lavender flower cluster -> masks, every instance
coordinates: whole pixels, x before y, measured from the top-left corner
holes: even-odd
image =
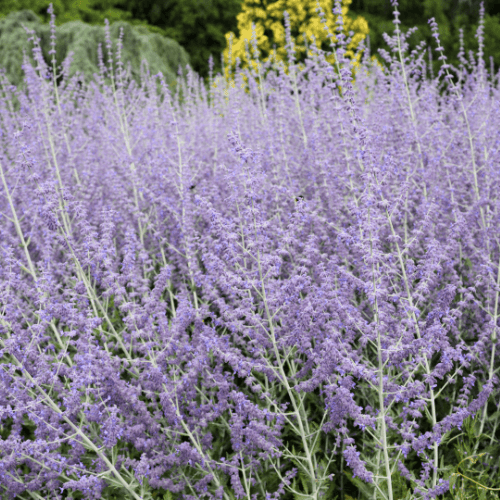
[[[408,55],[408,35],[400,31],[396,1],[394,35],[386,35],[385,68],[372,63],[367,50],[354,76],[344,52],[350,40],[343,37],[341,7],[337,0],[338,30],[332,48],[338,59],[333,67],[317,47],[302,72],[295,65],[289,18],[285,16],[290,67],[263,65],[265,73],[248,72],[249,92],[219,84],[208,91],[189,72],[182,105],[159,76],[144,75],[143,86],[125,85],[119,50],[114,61],[108,31],[107,48],[112,60],[89,85],[77,87],[77,76],[57,87],[33,38],[37,69],[25,63],[27,90],[24,94],[5,83],[0,109],[0,489],[5,498],[111,498],[152,499],[159,490],[179,499],[225,499],[332,498],[340,483],[339,464],[368,498],[395,500],[395,474],[405,478],[414,499],[429,499],[448,492],[451,465],[445,444],[469,416],[479,418],[481,432],[495,437],[498,421],[490,417],[498,404],[500,264],[499,76],[489,75],[481,56],[482,26],[478,33],[480,53],[467,59],[461,49],[461,68],[449,67],[443,54],[441,74],[429,78],[423,45]],[[439,53],[438,25],[431,21]],[[243,83],[243,71],[237,70],[237,87]]]

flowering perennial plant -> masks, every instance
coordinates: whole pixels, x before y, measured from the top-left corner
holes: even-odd
[[[348,498],[347,493],[371,500],[428,499],[452,493],[457,461],[450,443],[474,422],[474,454],[499,448],[498,333],[500,288],[499,77],[487,74],[481,57],[456,69],[443,62],[441,74],[428,78],[423,46],[408,54],[408,34],[400,33],[397,2],[393,0],[395,32],[385,37],[390,50],[381,52],[387,68],[372,64],[367,50],[353,80],[339,14],[333,67],[315,45],[303,72],[296,69],[289,19],[285,14],[289,70],[266,61],[267,79],[247,71],[250,93],[210,85],[209,95],[189,71],[182,107],[160,76],[145,75],[141,87],[125,83],[120,51],[113,58],[109,29],[106,42],[111,61],[88,86],[77,87],[76,78],[55,85],[55,24],[53,12],[52,77],[34,38],[35,68],[25,62],[26,93],[4,84],[0,109],[0,490],[5,498],[130,498],[229,499],[328,498]],[[437,24],[431,20],[438,52],[442,52]],[[481,484],[495,477],[498,467]]]

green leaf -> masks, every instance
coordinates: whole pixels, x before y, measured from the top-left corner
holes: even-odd
[[[448,479],[449,479],[449,488],[453,495],[453,486],[456,485],[457,481],[460,477],[457,473],[453,473]]]
[[[365,497],[369,498],[373,498],[375,487],[368,483],[366,483],[358,477],[353,477],[352,472],[345,470],[344,473],[352,484],[354,484],[361,492]]]

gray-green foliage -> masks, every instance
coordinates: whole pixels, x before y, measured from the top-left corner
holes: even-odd
[[[116,76],[116,54],[120,28],[123,28],[122,53],[121,57],[125,70],[130,62],[130,76],[140,85],[141,62],[146,59],[151,76],[161,72],[171,89],[175,88],[179,64],[186,76],[186,65],[190,64],[189,54],[175,41],[156,33],[152,33],[142,26],[133,26],[123,20],[110,24],[113,57],[115,61],[114,72]],[[36,37],[40,37],[40,44],[45,62],[51,67],[50,25],[42,23],[38,17],[30,9],[11,13],[0,21],[0,68],[5,69],[5,74],[11,85],[25,89],[25,75],[22,66],[24,49],[32,65],[36,66],[32,51],[33,44],[28,41],[29,36],[23,26],[35,31]],[[94,73],[99,73],[98,44],[101,44],[104,64],[108,66],[109,57],[107,52],[105,36],[105,27],[90,25],[81,21],[72,21],[56,27],[56,72],[61,73],[59,67],[72,50],[74,52],[72,62],[69,69],[69,78],[80,71],[86,83],[93,79]]]

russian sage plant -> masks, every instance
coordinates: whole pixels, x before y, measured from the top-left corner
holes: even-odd
[[[477,60],[468,63],[461,47],[459,69],[448,65],[443,54],[440,74],[428,76],[424,45],[408,53],[410,33],[400,32],[397,1],[393,0],[395,30],[380,55],[386,66],[374,64],[362,43],[358,49],[363,63],[354,71],[345,55],[351,40],[344,37],[341,2],[335,1],[336,33],[329,36],[336,64],[329,64],[313,39],[311,56],[302,72],[296,67],[288,13],[285,18],[289,70],[272,61],[247,71],[249,93],[224,84],[220,76],[206,90],[190,71],[182,85],[182,105],[161,76],[144,72],[140,88],[127,81],[119,47],[114,57],[108,24],[105,31],[109,66],[104,66],[99,46],[100,71],[90,85],[77,86],[78,74],[56,86],[55,19],[51,4],[52,72],[44,60],[37,40],[31,37],[36,68],[24,61],[26,92],[20,92],[3,81],[0,111],[0,487],[4,498],[259,499],[350,499],[384,500],[453,498],[457,467],[468,457],[498,455],[498,325],[500,296],[498,76],[488,75],[482,58],[483,24],[479,27]],[[485,461],[480,483],[493,492],[498,468]],[[437,23],[430,21],[438,52],[442,54]],[[243,72],[237,69],[236,83],[243,84]]]

